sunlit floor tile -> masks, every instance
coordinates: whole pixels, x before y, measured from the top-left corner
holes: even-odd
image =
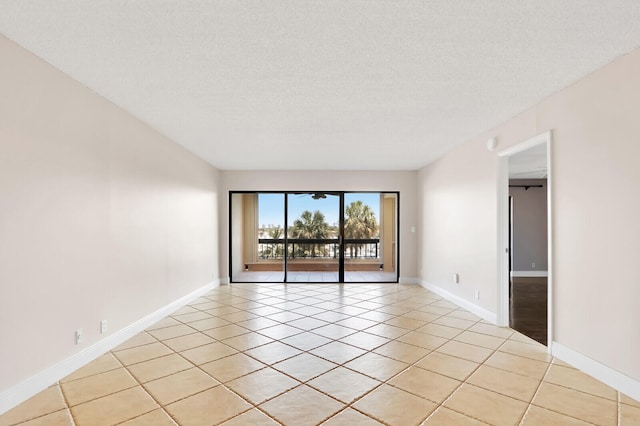
[[[338,364],[342,364],[366,353],[366,351],[362,349],[337,341],[332,341],[332,342],[314,349],[309,352],[313,354]]]
[[[121,364],[115,358],[112,353],[107,353],[92,361],[88,364],[69,375],[60,381],[62,383],[87,377],[93,375],[117,369],[121,367]]]
[[[75,426],[70,411],[67,409],[63,410],[57,411],[56,412],[39,417],[20,424],[22,426]]]
[[[246,354],[266,364],[270,365],[295,356],[301,353],[301,351],[291,346],[276,341],[245,351]]]
[[[445,400],[451,393],[461,385],[460,381],[416,367],[411,367],[392,379],[388,383],[393,386],[414,394],[438,404]]]
[[[72,381],[61,384],[61,387],[70,406],[74,406],[106,395],[137,386],[137,383],[126,368],[120,368],[95,375]]]
[[[285,339],[280,340],[284,343],[299,349],[303,351],[308,351],[331,342],[333,341],[328,338],[312,333],[305,332],[300,334],[285,338]]]
[[[428,426],[482,426],[487,424],[449,409],[445,407],[441,406],[426,419],[423,425]]]
[[[617,392],[613,389],[583,372],[575,369],[552,364],[543,381],[563,386],[593,395],[612,400],[617,400]]]
[[[134,347],[115,352],[113,353],[119,361],[126,366],[171,354],[172,350],[162,343],[156,342],[145,345]]]
[[[543,382],[533,401],[534,405],[554,411],[589,422],[606,425],[611,424],[615,425],[617,421],[617,403],[613,401],[554,384]]]
[[[470,417],[478,419],[490,424],[498,425],[517,424],[519,420],[523,415],[528,405],[527,403],[467,384],[463,384],[449,399],[445,401],[444,406],[453,410],[464,414]]]
[[[151,396],[140,387],[135,387],[88,402],[71,408],[72,415],[77,426],[96,426],[111,425],[135,418],[159,408]]]
[[[192,426],[207,426],[223,422],[236,416],[241,413],[250,409],[252,406],[230,391],[221,386],[219,386],[208,390],[178,401],[167,406],[166,409],[180,424]]]
[[[528,377],[492,367],[486,365],[482,365],[467,379],[467,383],[517,399],[524,402],[530,402],[540,383],[539,381]]]
[[[128,368],[129,372],[141,383],[144,383],[194,367],[192,363],[186,360],[181,356],[175,353],[133,365]]]
[[[166,405],[194,394],[219,385],[219,382],[198,368],[192,368],[181,372],[146,383],[144,386],[151,395],[161,404]]]
[[[260,411],[256,409],[253,409],[222,423],[223,426],[244,426],[248,425],[257,426],[275,426],[279,424],[274,420],[270,418]]]
[[[553,425],[558,425],[577,426],[584,425],[584,426],[592,424],[552,411],[532,405],[531,405],[527,411],[521,423],[522,426]]]
[[[640,407],[636,406],[633,406],[625,404],[620,404],[620,425],[640,425]]]
[[[299,385],[299,382],[271,368],[265,368],[226,383],[226,385],[231,389],[251,402],[255,404],[259,404]]]
[[[68,408],[65,402],[59,386],[51,386],[28,400],[19,405],[10,411],[0,416],[0,424],[16,424]]]
[[[345,403],[350,403],[381,384],[381,382],[351,370],[342,367],[338,367],[310,381],[308,385],[313,387]]]
[[[396,388],[387,385],[383,385],[355,403],[353,407],[377,419],[382,422],[393,425],[403,425],[418,424],[426,418],[437,406],[436,404]]]
[[[322,421],[329,418],[342,409],[344,405],[304,385],[298,387],[263,404],[261,408],[282,423],[289,425],[317,425]]]
[[[392,341],[375,349],[374,352],[376,353],[405,363],[412,364],[421,359],[432,351],[397,341]]]
[[[354,333],[340,339],[340,341],[362,349],[370,351],[390,341],[390,339],[388,338],[369,333],[365,331],[360,331],[355,333]]]
[[[534,379],[541,380],[549,367],[548,363],[527,358],[498,351],[491,355],[491,357],[484,363],[486,365],[512,372],[521,375],[525,375]]]
[[[340,412],[323,424],[323,426],[379,426],[383,424],[351,408],[348,408]]]
[[[370,352],[343,365],[344,366],[378,380],[385,381],[406,369],[410,365],[405,363],[382,356],[372,352]]]
[[[308,353],[304,353],[277,363],[272,366],[272,367],[302,382],[305,382],[324,373],[337,367],[337,364],[331,362]]]
[[[265,367],[266,365],[246,355],[239,353],[201,365],[200,367],[214,378],[223,383],[245,375]]]
[[[492,354],[492,350],[473,345],[452,340],[437,348],[436,351],[442,353],[449,355],[454,356],[474,362],[480,363],[484,361]]]
[[[123,423],[122,422],[122,426],[175,426],[176,424],[171,418],[164,410],[160,408],[130,420]]]

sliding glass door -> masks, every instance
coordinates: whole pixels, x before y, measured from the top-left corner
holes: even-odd
[[[396,210],[397,193],[388,193],[369,192],[365,193],[345,193],[343,218],[344,224],[344,250],[345,282],[397,281],[396,269],[395,240],[397,224]]]
[[[399,193],[330,191],[320,192],[230,192],[230,222],[229,265],[231,282],[398,282],[397,246]]]
[[[257,193],[230,193],[230,276],[233,282],[284,282],[285,222],[284,208],[285,204],[285,193]]]
[[[340,278],[339,268],[340,262],[340,195],[323,192],[319,193],[297,193],[287,194],[287,216],[288,222],[286,247],[287,245],[286,276],[286,282],[338,282]]]

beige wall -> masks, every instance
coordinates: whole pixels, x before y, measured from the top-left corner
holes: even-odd
[[[218,171],[34,56],[0,36],[0,233],[0,392],[99,341],[99,320],[108,319],[110,334],[212,281],[219,276],[217,236]],[[80,346],[74,344],[74,330],[83,327],[85,340]]]
[[[640,252],[640,169],[637,162],[640,157],[640,50],[636,50],[503,124],[479,136],[418,173],[419,254],[418,271],[421,278],[476,303],[472,295],[475,287],[481,289],[480,305],[495,312],[497,295],[497,255],[496,206],[497,156],[485,149],[486,139],[496,136],[499,141],[498,151],[526,140],[549,129],[553,131],[552,154],[553,180],[551,187],[553,196],[554,334],[555,341],[636,380],[640,380],[639,300]],[[453,285],[450,276],[455,272],[461,272],[461,285]]]
[[[278,191],[381,191],[400,191],[400,276],[402,280],[407,278],[411,279],[416,277],[416,233],[411,233],[411,227],[416,225],[416,172],[370,171],[223,171],[222,175],[220,213],[221,222],[220,233],[220,251],[221,255],[220,266],[223,276],[228,277],[228,215],[228,191],[265,191],[269,190]]]

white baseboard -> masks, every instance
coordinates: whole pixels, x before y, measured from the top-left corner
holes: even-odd
[[[425,281],[419,280],[420,285],[425,288],[439,295],[474,314],[493,324],[497,324],[497,317],[496,313],[490,311],[469,301],[446,290],[438,286]]]
[[[548,277],[548,271],[534,270],[532,271],[511,271],[510,273],[511,277]]]
[[[417,278],[407,277],[399,277],[399,284],[420,284],[418,279]]]
[[[584,355],[557,342],[552,342],[551,347],[551,354],[563,361],[577,368],[598,380],[640,402],[640,381],[634,379]]]
[[[144,330],[155,323],[216,287],[220,284],[220,280],[216,280],[176,300],[152,313],[106,337],[92,345],[56,364],[32,376],[10,388],[0,392],[0,415],[23,402],[85,365]]]

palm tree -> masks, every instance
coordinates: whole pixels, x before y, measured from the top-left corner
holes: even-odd
[[[278,226],[269,229],[269,238],[274,239],[272,240],[277,240],[281,239],[283,233],[283,229]],[[282,256],[282,252],[283,252],[281,243],[275,242],[271,244],[271,253],[274,258],[278,258]]]
[[[358,200],[351,203],[345,210],[345,238],[352,239],[367,239],[374,238],[377,234],[379,230],[379,226],[374,213],[369,205],[365,205],[362,201]],[[362,245],[350,245],[351,257],[354,257],[354,247],[357,256]]]
[[[292,238],[309,239],[320,239],[327,238],[329,226],[325,220],[324,214],[317,210],[313,212],[306,210],[301,213],[300,218],[296,219],[290,229],[290,234]],[[316,257],[316,244],[311,244],[311,257]]]

